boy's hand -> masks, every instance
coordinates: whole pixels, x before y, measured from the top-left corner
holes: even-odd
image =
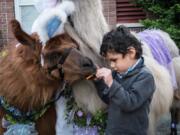
[[[96,77],[99,79],[103,79],[107,86],[110,87],[111,87],[111,86],[113,82],[112,71],[110,69],[106,68],[98,68],[96,73]]]

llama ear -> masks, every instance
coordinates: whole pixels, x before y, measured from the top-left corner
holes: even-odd
[[[19,22],[16,20],[12,20],[11,23],[12,31],[15,37],[22,45],[26,45],[29,46],[34,49],[35,47],[35,41],[32,37],[22,30],[22,29]]]

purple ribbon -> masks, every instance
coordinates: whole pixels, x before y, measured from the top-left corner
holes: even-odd
[[[140,36],[140,40],[144,41],[149,47],[150,48],[154,58],[158,63],[166,68],[169,72],[171,76],[171,80],[174,88],[175,89],[177,88],[177,84],[175,74],[174,68],[172,62],[172,58],[170,52],[167,47],[165,41],[163,39],[162,35],[160,35],[159,30],[146,30],[144,31],[143,31],[139,33],[138,34],[139,38]]]

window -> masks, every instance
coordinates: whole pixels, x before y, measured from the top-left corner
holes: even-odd
[[[146,15],[141,8],[137,7],[136,5],[131,2],[131,0],[116,0],[116,6],[117,22],[119,24],[123,24],[129,27],[135,27],[135,26],[137,27],[142,26],[142,25],[138,23],[140,19],[141,20],[146,18]]]
[[[19,20],[23,28],[26,32],[30,33],[32,25],[35,19],[37,18],[38,14],[39,14],[34,5],[35,4],[35,0],[15,0],[15,16],[17,20]]]

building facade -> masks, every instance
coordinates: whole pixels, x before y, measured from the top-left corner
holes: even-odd
[[[18,19],[21,23],[26,32],[29,32],[34,19],[38,16],[38,12],[36,10],[34,6],[34,0],[0,0],[0,47],[3,48],[7,43],[11,42],[14,38],[12,34],[10,24],[9,25],[10,20],[14,19],[14,18]],[[109,25],[112,26],[119,24],[124,24],[128,26],[129,27],[138,27],[140,26],[138,22],[139,19],[143,19],[144,18],[144,14],[143,14],[141,9],[134,7],[133,3],[128,2],[131,0],[102,0],[104,11],[103,10],[106,19]]]

